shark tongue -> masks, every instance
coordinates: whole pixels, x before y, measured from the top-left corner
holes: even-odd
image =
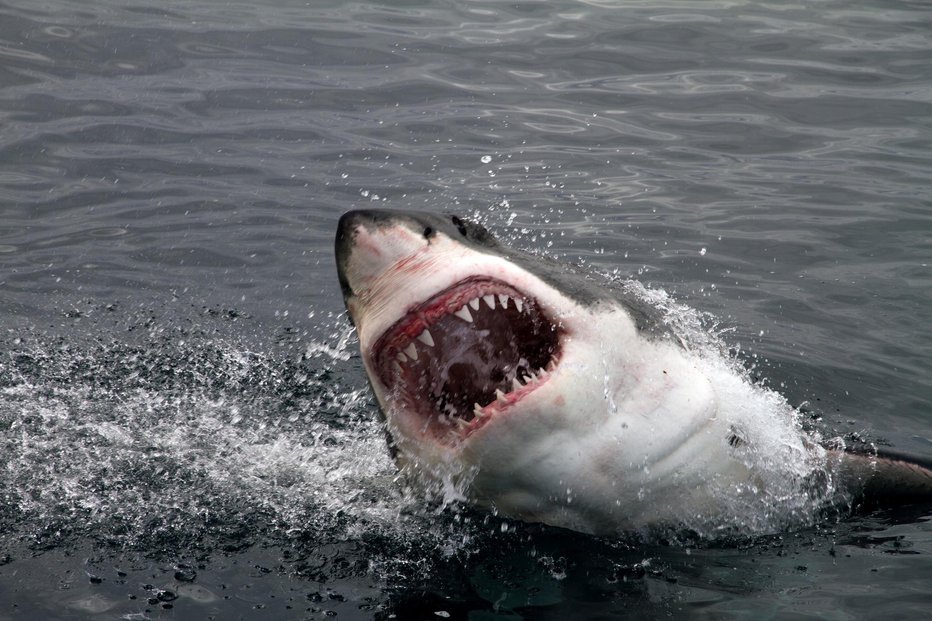
[[[545,315],[536,302],[505,283],[488,281],[466,282],[439,294],[413,311],[383,337],[383,346],[377,353],[382,381],[411,409],[426,417],[428,428],[439,435],[469,424],[475,416],[475,404],[484,407],[495,401],[497,397],[522,388],[553,360],[559,348],[559,330]]]

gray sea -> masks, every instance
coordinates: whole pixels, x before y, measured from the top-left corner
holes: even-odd
[[[922,618],[932,614],[932,506],[917,506],[819,519],[810,528],[728,541],[688,536],[603,539],[507,520],[461,507],[436,507],[405,491],[389,458],[336,279],[331,247],[337,219],[347,209],[371,207],[433,210],[476,218],[508,242],[614,278],[633,278],[696,310],[708,332],[745,361],[754,379],[780,392],[823,434],[932,457],[932,5],[919,1],[857,0],[772,1],[712,0],[393,1],[0,0],[0,619],[592,619],[625,618],[791,619]]]

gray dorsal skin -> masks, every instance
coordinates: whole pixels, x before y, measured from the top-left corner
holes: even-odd
[[[860,509],[932,500],[932,460],[910,457],[885,449],[869,452],[823,448],[797,426],[793,408],[775,392],[752,383],[724,359],[683,346],[659,309],[633,288],[593,277],[578,269],[505,246],[480,225],[456,216],[409,211],[364,210],[348,212],[341,218],[334,246],[339,278],[349,316],[357,328],[363,362],[386,421],[390,450],[409,480],[434,493],[452,488],[466,499],[504,515],[602,535],[653,526],[678,525],[714,536],[729,532],[762,533],[802,525],[828,503],[848,503]],[[516,369],[538,354],[532,351],[504,362],[450,357],[439,352],[476,352],[493,329],[497,335],[531,334],[526,312],[536,321],[553,318],[553,359],[535,363],[532,376],[490,380],[491,369]],[[480,398],[468,412],[446,396],[466,393]],[[448,377],[429,368],[453,369],[460,374],[452,384],[457,392],[444,393]],[[505,310],[518,327],[512,332],[490,314]],[[474,390],[479,380],[462,380],[467,364],[475,377],[499,390]],[[440,304],[449,304],[444,314],[436,314]]]

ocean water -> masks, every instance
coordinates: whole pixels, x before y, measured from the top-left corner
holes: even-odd
[[[822,433],[932,457],[932,28],[928,3],[871,0],[776,2],[651,0],[399,2],[0,0],[0,619],[368,619],[919,618],[932,611],[932,507],[918,506],[823,519],[810,528],[738,540],[598,538],[514,522],[459,507],[434,507],[406,491],[388,456],[336,281],[331,242],[340,213],[362,207],[424,209],[472,216],[511,243],[617,278],[633,278],[701,313],[703,328],[746,360],[755,378],[781,393]]]

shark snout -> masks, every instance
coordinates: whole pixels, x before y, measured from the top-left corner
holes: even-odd
[[[424,235],[425,227],[407,214],[383,210],[354,210],[346,213],[340,218],[335,243],[335,252],[338,275],[345,300],[358,295],[378,277],[394,266],[422,250],[428,244]]]
[[[353,295],[353,289],[348,277],[348,269],[355,247],[357,235],[360,231],[365,231],[367,226],[371,226],[374,221],[369,212],[363,211],[349,211],[340,218],[335,239],[335,256],[339,280],[345,300]]]

